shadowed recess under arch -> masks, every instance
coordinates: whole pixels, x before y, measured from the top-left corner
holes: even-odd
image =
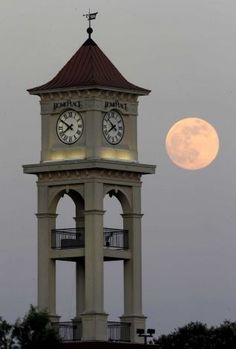
[[[109,197],[114,197],[120,202],[123,213],[127,213],[130,212],[131,208],[131,204],[127,193],[124,191],[120,189],[109,189],[105,194],[105,195],[109,195]]]
[[[50,212],[55,213],[56,213],[57,207],[60,200],[64,195],[68,195],[73,201],[77,210],[84,210],[84,199],[79,191],[72,189],[66,190],[68,189],[59,189],[54,195],[50,202],[49,208]]]

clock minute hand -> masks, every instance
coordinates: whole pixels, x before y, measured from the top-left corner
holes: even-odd
[[[108,120],[112,127],[114,127],[114,125],[109,118]]]
[[[108,133],[115,128],[116,128],[116,125],[112,125],[112,126],[108,131]]]

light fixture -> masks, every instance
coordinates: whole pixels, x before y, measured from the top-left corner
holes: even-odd
[[[155,333],[155,329],[149,329],[151,328],[147,329],[147,333],[145,335],[145,330],[143,329],[137,329],[136,332],[137,333],[139,337],[143,337],[144,339],[144,343],[146,346],[147,342],[147,338],[149,337],[153,337],[153,336]]]
[[[137,329],[137,334],[140,336],[142,336],[144,333],[145,332],[144,329]]]
[[[155,335],[155,329],[147,329],[147,333],[151,336],[153,336],[154,333]]]

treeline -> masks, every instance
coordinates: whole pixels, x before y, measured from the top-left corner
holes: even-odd
[[[60,342],[60,338],[59,338],[57,333],[51,324],[48,313],[43,311],[39,311],[34,307],[32,305],[29,311],[23,319],[18,319],[13,326],[7,322],[0,317],[0,349],[17,349],[21,348],[26,349],[37,349],[48,348],[52,349],[56,348]]]
[[[224,321],[220,326],[216,327],[209,327],[205,324],[198,322],[193,322],[174,330],[173,332],[167,335],[162,335],[157,339],[153,342],[157,345],[158,349],[236,349],[236,322]]]

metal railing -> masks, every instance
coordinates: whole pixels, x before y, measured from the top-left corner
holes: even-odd
[[[108,322],[108,328],[107,326],[108,334],[108,341],[119,342],[130,342],[130,323],[120,322]]]
[[[60,249],[83,248],[85,245],[85,236],[83,228],[68,228],[64,229],[53,229],[51,233],[51,245],[52,249]],[[128,249],[128,230],[109,228],[104,228],[104,247],[112,249]]]
[[[54,249],[60,249],[77,248],[84,247],[85,244],[84,239],[84,229],[82,228],[67,228],[65,229],[54,229],[52,230],[51,239],[51,247]]]
[[[120,229],[104,228],[104,246],[109,248],[116,249],[128,249],[128,231],[126,230]]]
[[[72,321],[70,322],[57,322],[53,323],[53,327],[55,328],[59,335],[63,343],[64,342],[72,342],[81,341],[82,337],[82,325],[81,321],[75,322],[77,321]],[[130,323],[120,322],[108,322],[107,327],[107,335],[108,341],[119,342],[130,342],[130,327],[131,327]]]
[[[82,323],[80,322],[75,322],[71,321],[73,322],[57,322],[53,323],[53,326],[56,331],[58,331],[59,336],[63,342],[69,342],[80,341],[82,337]]]

